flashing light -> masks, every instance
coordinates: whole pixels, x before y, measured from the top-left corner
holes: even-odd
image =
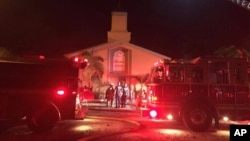
[[[157,96],[152,96],[152,101],[157,101],[158,100]]]
[[[168,120],[173,120],[173,115],[172,114],[168,114],[167,117]]]
[[[77,57],[75,57],[74,60],[74,62],[79,62],[80,59]]]
[[[88,61],[89,60],[85,58],[83,61],[83,63],[82,61],[80,66],[82,70],[83,69],[89,65]]]
[[[151,110],[150,113],[149,113],[151,118],[156,118],[157,114],[157,111],[155,110]]]
[[[65,91],[61,89],[59,90],[57,90],[57,94],[60,95],[64,95],[65,93]]]
[[[227,122],[228,120],[229,122],[229,119],[226,115],[224,118],[223,116],[223,121]]]
[[[74,56],[73,61],[76,67],[78,67],[82,69],[83,69],[89,65],[88,60],[89,59],[84,58],[86,59],[82,59],[79,57],[75,57]]]
[[[45,56],[41,55],[39,55],[39,59],[42,60],[46,59],[45,58]]]

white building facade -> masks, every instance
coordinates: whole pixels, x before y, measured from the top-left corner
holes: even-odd
[[[103,64],[104,70],[104,74],[101,81],[105,82],[117,84],[119,82],[123,82],[127,83],[131,87],[135,87],[136,83],[137,83],[133,76],[142,76],[150,73],[151,69],[155,62],[162,60],[170,60],[171,58],[136,45],[129,42],[131,38],[131,33],[127,31],[127,12],[116,11],[118,12],[112,12],[112,21],[111,30],[107,32],[107,43],[105,43],[91,47],[66,54],[64,55],[69,58],[78,56],[87,51],[94,56],[101,56],[104,60]]]

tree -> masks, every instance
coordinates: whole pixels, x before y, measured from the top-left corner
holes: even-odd
[[[243,48],[241,49],[237,48],[233,45],[232,45],[228,47],[222,47],[218,49],[215,52],[214,50],[213,56],[219,58],[242,58],[249,57],[250,55],[250,54],[247,50]]]
[[[140,83],[141,87],[139,88],[142,88],[138,91],[142,92],[143,86],[148,79],[149,78],[149,74],[148,73],[144,75],[136,75],[131,78],[134,78]]]
[[[87,51],[86,51],[82,54],[81,55],[83,58],[88,60],[88,66],[86,67],[82,73],[82,80],[89,83],[88,84],[89,86],[93,86],[93,87],[101,84],[102,82],[102,77],[104,73],[104,68],[103,63],[104,59],[103,58],[99,56],[95,56]]]
[[[0,47],[0,58],[12,58],[17,57],[17,55],[11,51],[4,47]]]

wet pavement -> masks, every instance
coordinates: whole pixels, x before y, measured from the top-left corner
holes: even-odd
[[[99,100],[94,101],[89,101],[88,103],[84,102],[83,106],[87,106],[88,110],[87,109],[86,117],[82,120],[67,120],[61,121],[55,125],[55,126],[52,130],[45,133],[35,133],[29,130],[25,124],[25,120],[17,123],[14,123],[8,127],[5,131],[0,134],[0,141],[32,141],[34,140],[39,141],[48,141],[77,140],[83,141],[84,140],[93,140],[99,138],[106,137],[112,135],[128,132],[136,130],[140,127],[139,123],[130,119],[139,117],[139,114],[135,110],[135,106],[131,103],[127,104],[125,108],[106,107],[106,102]],[[131,118],[125,118],[129,116]],[[6,125],[7,128],[7,122]]]

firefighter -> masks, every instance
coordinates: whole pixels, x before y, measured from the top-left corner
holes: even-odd
[[[120,108],[121,104],[121,98],[123,91],[122,92],[123,89],[120,82],[118,82],[118,84],[115,88],[115,108]]]
[[[143,94],[145,90],[141,90],[143,91],[138,91],[136,97],[136,108],[138,112],[139,112],[142,105]]]
[[[126,104],[127,97],[128,93],[128,88],[126,84],[123,86],[122,85],[122,90],[121,103],[121,107],[124,108],[125,108]]]
[[[107,87],[106,93],[106,97],[107,101],[106,105],[108,108],[110,102],[110,107],[112,107],[114,95],[115,91],[113,87],[113,86],[112,82],[108,88]]]

